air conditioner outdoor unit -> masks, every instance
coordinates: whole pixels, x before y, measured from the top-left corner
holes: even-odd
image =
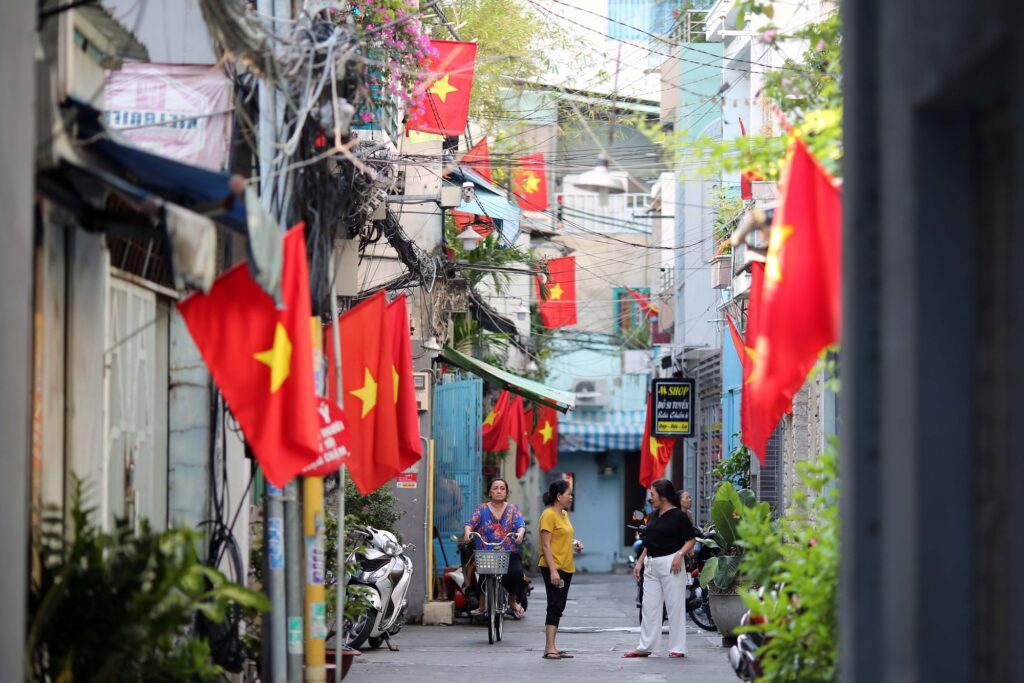
[[[576,396],[576,408],[602,408],[608,405],[610,399],[609,388],[609,384],[607,378],[581,378],[574,381],[573,386],[573,391]]]

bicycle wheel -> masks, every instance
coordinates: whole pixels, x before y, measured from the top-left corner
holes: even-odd
[[[500,642],[502,638],[503,630],[503,623],[508,603],[507,596],[507,592],[499,580],[496,584],[496,593],[498,594],[496,600],[496,625],[495,629],[496,635],[496,640]]]
[[[489,644],[494,644],[497,634],[496,616],[497,608],[497,587],[491,577],[489,576],[485,587],[486,593],[487,625],[488,629],[488,638]]]

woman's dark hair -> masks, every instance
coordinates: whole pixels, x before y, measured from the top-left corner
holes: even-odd
[[[674,485],[670,480],[664,479],[660,479],[655,481],[651,484],[651,488],[655,490],[660,497],[668,501],[677,507],[681,507],[681,494],[675,489]]]
[[[490,491],[494,484],[494,483],[499,481],[505,484],[506,490],[507,492],[509,488],[508,481],[501,477],[493,478],[488,486],[488,496],[489,498]]]
[[[549,490],[543,494],[543,502],[545,506],[550,506],[554,503],[558,496],[564,494],[570,487],[570,483],[566,480],[560,479],[555,481],[549,486]]]

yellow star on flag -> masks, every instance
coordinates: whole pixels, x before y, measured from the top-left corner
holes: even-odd
[[[428,92],[436,95],[442,103],[445,103],[447,96],[451,93],[459,90],[449,83],[450,73],[447,73],[439,79],[429,88]]]
[[[749,376],[745,383],[749,384],[754,380],[757,373],[757,354],[755,349],[749,346],[744,345],[744,350],[748,357],[754,364]]]
[[[564,292],[559,283],[556,282],[553,286],[549,288],[550,300],[556,301],[561,299]]]
[[[657,459],[659,458],[660,444],[655,437],[651,436],[649,440],[649,449],[651,454],[653,458]]]
[[[497,416],[497,412],[493,410],[489,412],[489,413],[484,420],[484,425],[489,426],[493,426]]]
[[[399,378],[399,374],[394,364],[391,368],[393,383],[394,401],[397,405],[398,400],[400,379]]]
[[[376,406],[378,394],[378,385],[368,368],[364,368],[364,383],[362,387],[358,389],[352,390],[349,393],[360,399],[362,405],[361,418],[365,418],[370,411]]]
[[[276,393],[287,379],[290,373],[290,364],[292,352],[292,345],[285,328],[282,323],[278,322],[275,328],[272,348],[256,353],[252,356],[257,361],[266,365],[270,368],[270,393]]]
[[[544,427],[540,429],[538,433],[542,436],[544,444],[548,443],[552,438],[553,434],[553,429],[550,421],[545,421]]]
[[[794,229],[789,225],[771,229],[768,249],[767,253],[765,267],[765,278],[772,282],[780,282],[782,279],[782,256],[781,252],[787,239],[793,234]]]
[[[536,193],[539,190],[540,178],[531,172],[526,172],[525,177],[522,182],[522,188],[525,194],[530,194]]]

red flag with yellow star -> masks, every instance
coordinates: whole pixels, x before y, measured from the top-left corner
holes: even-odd
[[[488,143],[485,135],[471,148],[462,156],[459,163],[463,166],[467,166],[489,182],[494,183],[490,164]]]
[[[641,457],[639,483],[645,488],[649,488],[654,481],[662,478],[672,455],[675,439],[670,437],[655,437],[651,435],[652,415],[652,395],[648,391],[644,431],[641,444]]]
[[[732,340],[743,370],[743,377],[744,383],[748,380],[751,367],[753,349],[746,345],[743,338],[738,331],[731,317],[727,314],[726,318]]]
[[[540,277],[536,278],[536,282],[538,305],[544,328],[554,328],[575,325],[577,321],[576,296],[575,256],[547,260],[548,276],[546,283],[542,283]]]
[[[406,295],[401,295],[388,305],[388,313],[392,330],[393,346],[391,360],[392,364],[393,398],[395,406],[399,440],[399,467],[402,472],[419,461],[422,455],[419,425],[419,413],[416,401],[411,350],[411,342]]]
[[[512,180],[513,191],[517,198],[522,209],[529,211],[545,211],[549,205],[544,156],[543,152],[519,158]]]
[[[430,40],[431,46],[438,54],[431,59],[429,67],[432,76],[426,89],[422,112],[411,116],[405,129],[449,136],[459,136],[466,130],[477,48],[477,43],[437,40]]]
[[[214,380],[241,429],[267,479],[276,486],[283,486],[319,455],[319,430],[314,380],[310,323],[311,310],[303,223],[288,230],[283,239],[282,295],[284,308],[280,311],[252,277],[246,263],[240,263],[219,277],[208,294],[194,294],[178,304],[178,308]]]
[[[354,482],[364,496],[386,483],[402,471],[397,411],[394,390],[393,335],[399,332],[392,327],[384,290],[379,291],[339,317],[342,352],[342,378],[345,414],[352,445],[352,453],[347,462]],[[334,379],[332,345],[328,343],[325,349],[329,365],[329,396],[336,397],[336,383]]]
[[[527,424],[533,426],[529,438],[534,455],[539,465],[544,472],[549,472],[556,466],[558,458],[558,415],[557,411],[547,406],[536,406],[527,417]]]
[[[509,450],[510,439],[514,442],[517,453],[516,468],[516,478],[521,478],[529,466],[530,456],[527,447],[528,440],[526,420],[522,397],[505,390],[500,395],[494,407],[485,418],[482,427],[482,440],[483,450],[487,452],[499,452]]]
[[[804,382],[822,350],[839,341],[841,328],[841,198],[837,185],[812,156],[802,141],[796,139],[791,146],[789,163],[780,183],[781,201],[774,215],[756,316],[756,336],[748,332],[747,340],[754,348],[753,368],[744,390],[743,403],[756,408],[744,430],[744,442],[763,460],[768,440],[779,420]]]

